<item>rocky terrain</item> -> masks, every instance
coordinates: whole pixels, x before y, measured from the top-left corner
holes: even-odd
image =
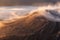
[[[45,19],[47,18],[42,15],[43,14],[45,13],[48,14],[49,11],[49,16],[51,14],[50,11],[42,10],[39,11],[35,11],[30,14],[29,14],[14,21],[9,23],[0,23],[0,25],[4,25],[2,26],[0,26],[0,40],[60,40],[60,22],[55,21],[51,21],[47,19]],[[48,13],[46,13],[46,12],[47,12]],[[54,15],[54,12],[53,13]],[[54,17],[54,16],[53,15],[53,17]],[[55,15],[55,17],[56,17],[56,16]],[[54,18],[54,20],[55,20],[55,19]]]

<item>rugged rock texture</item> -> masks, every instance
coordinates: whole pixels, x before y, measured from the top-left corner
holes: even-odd
[[[0,29],[0,40],[60,40],[59,36],[60,34],[60,30],[59,32],[60,28],[60,23],[53,22],[49,21],[44,18],[40,16],[41,17],[37,16],[36,18],[36,14],[31,14],[33,15],[28,15],[27,17],[21,18],[11,23],[5,24],[5,26],[1,28]]]

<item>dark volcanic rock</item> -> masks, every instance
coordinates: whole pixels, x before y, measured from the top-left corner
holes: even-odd
[[[0,28],[0,40],[60,40],[59,36],[60,32],[59,33],[60,27],[60,23],[53,22],[49,21],[44,18],[40,16],[41,17],[37,16],[36,18],[36,14],[32,14],[34,15],[28,15],[27,17],[21,18],[20,19],[15,21],[11,23],[6,24],[4,27]]]

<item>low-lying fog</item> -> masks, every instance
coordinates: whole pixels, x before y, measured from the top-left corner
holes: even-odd
[[[33,11],[31,10],[37,9],[38,6],[7,6],[3,7],[0,7],[0,19],[4,19],[2,20],[7,19],[11,17],[12,18],[18,16],[24,16],[24,15],[29,13],[27,12]]]
[[[57,5],[48,5],[46,6],[0,6],[0,21],[4,20],[9,19],[15,18],[19,16],[23,16],[29,13],[30,11],[38,9],[53,9],[58,8],[59,10],[60,6],[60,5],[55,6]]]

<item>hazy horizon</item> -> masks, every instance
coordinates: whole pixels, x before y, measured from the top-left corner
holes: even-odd
[[[49,4],[50,3],[55,4],[56,2],[60,2],[60,0],[0,0],[0,6],[12,6],[25,5],[36,5]]]

